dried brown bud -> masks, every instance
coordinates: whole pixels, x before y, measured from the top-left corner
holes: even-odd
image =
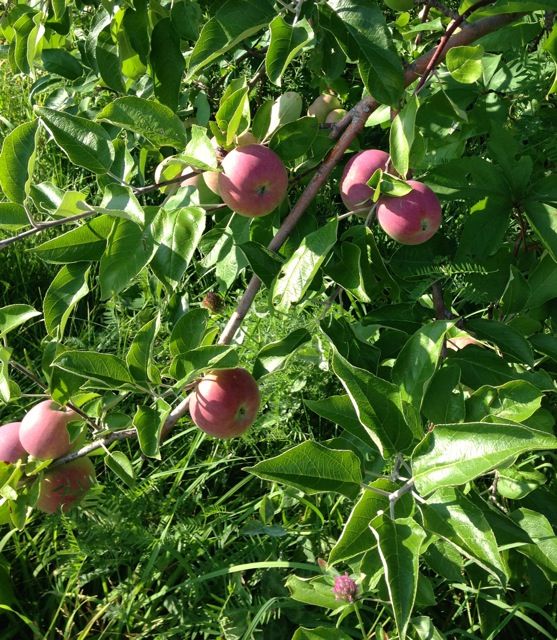
[[[207,309],[213,313],[219,313],[223,310],[224,306],[224,302],[220,295],[213,292],[208,292],[204,298],[201,303],[201,306]]]

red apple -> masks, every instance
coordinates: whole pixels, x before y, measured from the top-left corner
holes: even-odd
[[[27,453],[21,444],[19,437],[19,431],[21,422],[11,422],[0,427],[0,461],[7,463],[14,463],[21,459],[26,457]]]
[[[317,97],[308,108],[307,112],[308,116],[315,116],[320,124],[321,123],[325,122],[327,115],[333,110],[341,107],[341,103],[337,97],[328,93],[324,93]]]
[[[260,397],[257,383],[251,374],[243,368],[235,368],[210,371],[199,381],[192,395],[189,405],[189,411],[193,421],[197,426],[208,434],[220,438],[228,438],[241,435],[251,426],[255,419],[259,407]]]
[[[71,421],[79,419],[76,413],[69,409],[58,409],[58,405],[49,399],[34,406],[24,417],[21,423],[19,435],[22,446],[30,454],[39,459],[53,459],[65,455],[70,449],[70,436],[66,425]]]
[[[95,467],[89,458],[80,458],[45,472],[40,484],[39,498],[36,506],[42,511],[50,514],[58,511],[60,507],[63,512],[67,512],[78,502],[83,498],[95,480]]]
[[[226,155],[222,162],[222,171],[219,175],[218,185],[222,201],[235,212],[248,217],[257,217],[266,215],[276,208],[286,195],[288,184],[288,177],[287,172],[279,156],[270,149],[262,145],[256,144],[251,144],[236,148]]]
[[[377,218],[380,225],[387,234],[401,244],[414,245],[423,243],[430,239],[437,231],[441,223],[442,212],[439,201],[433,191],[423,183],[410,179],[407,184],[412,187],[412,191],[402,197],[395,197],[383,196],[378,199]]]
[[[389,156],[385,151],[372,149],[361,151],[356,154],[349,160],[344,169],[340,182],[340,191],[343,202],[349,211],[355,211],[368,209],[371,207],[374,190],[366,184],[377,169],[385,170],[389,161]]]

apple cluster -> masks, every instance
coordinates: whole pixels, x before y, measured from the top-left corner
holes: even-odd
[[[411,189],[406,195],[395,197],[382,194],[377,201],[377,220],[382,229],[392,238],[401,244],[416,245],[426,242],[437,232],[441,223],[442,213],[438,198],[430,188],[421,182],[408,179],[407,184]],[[367,184],[374,173],[379,169],[386,171],[389,165],[389,155],[382,150],[370,149],[361,151],[353,156],[345,166],[340,182],[340,192],[342,200],[348,210],[367,214],[372,205],[374,189]]]
[[[0,461],[11,465],[30,456],[39,460],[47,460],[61,457],[70,451],[71,445],[70,435],[67,427],[70,422],[80,418],[72,409],[59,408],[52,400],[48,399],[35,405],[28,411],[20,422],[13,422],[0,426]],[[47,513],[55,513],[60,507],[65,513],[84,496],[95,480],[95,469],[89,458],[80,458],[46,471],[41,477],[37,507]]]

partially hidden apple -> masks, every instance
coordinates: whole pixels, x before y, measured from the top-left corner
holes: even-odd
[[[412,187],[411,191],[404,196],[396,197],[383,196],[378,199],[377,218],[380,226],[389,236],[401,244],[410,245],[416,245],[424,243],[432,237],[440,227],[442,216],[441,206],[437,197],[431,189],[419,181],[409,180],[408,185]]]
[[[389,160],[389,154],[382,150],[368,149],[357,153],[346,163],[340,182],[340,192],[343,202],[349,211],[369,210],[372,204],[373,189],[366,184],[377,169],[386,170]]]
[[[61,508],[63,512],[67,512],[78,502],[82,499],[95,481],[95,467],[89,458],[83,457],[72,461],[51,470],[46,471],[40,483],[39,497],[36,505],[41,511],[51,514],[57,511]]]
[[[22,419],[19,434],[20,440],[23,447],[28,453],[39,459],[52,459],[61,457],[70,451],[70,435],[66,426],[70,421],[79,419],[78,415],[71,409],[60,409],[56,403],[49,399],[32,407]]]
[[[307,112],[308,116],[312,116],[316,117],[319,123],[324,123],[328,114],[333,110],[341,108],[341,104],[339,100],[335,95],[328,93],[323,93],[314,100],[308,108]]]
[[[19,459],[27,458],[27,453],[21,444],[19,436],[19,431],[21,422],[12,422],[0,426],[0,461],[7,463],[16,463]]]
[[[286,196],[288,185],[288,176],[285,166],[280,158],[274,151],[260,144],[251,144],[238,147],[226,155],[222,162],[222,171],[218,177],[218,188],[223,202],[235,212],[248,217],[257,217],[266,215],[275,209]]]
[[[196,386],[189,403],[189,411],[193,421],[200,429],[212,436],[219,438],[228,438],[241,435],[253,424],[259,408],[260,400],[259,388],[256,381],[248,371],[242,368],[234,368],[210,371],[206,373]]]

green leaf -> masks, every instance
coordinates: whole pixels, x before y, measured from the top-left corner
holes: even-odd
[[[259,352],[253,367],[253,376],[258,379],[265,375],[272,373],[285,366],[289,359],[299,347],[311,340],[311,336],[306,329],[301,328],[291,332],[283,339],[266,344]]]
[[[115,156],[110,136],[100,124],[93,122],[89,119],[77,116],[43,107],[35,107],[34,110],[40,118],[41,122],[53,137],[56,143],[73,163],[97,174],[105,174],[110,168]]]
[[[107,26],[98,33],[96,39],[92,33],[91,37],[94,42],[94,57],[98,70],[103,82],[117,94],[125,93],[126,89],[122,73],[122,69],[117,47],[113,41],[110,32],[110,27]]]
[[[108,236],[112,228],[114,220],[108,216],[103,215],[97,217],[82,225],[41,244],[33,249],[44,261],[56,263],[69,263],[99,260],[105,250]]]
[[[184,57],[181,51],[180,38],[169,18],[163,18],[156,23],[151,34],[151,44],[150,61],[152,66],[155,95],[159,101],[174,111],[178,108],[180,87],[185,65]]]
[[[545,254],[534,268],[529,272],[528,282],[531,293],[527,305],[528,308],[533,309],[540,306],[546,302],[557,297],[557,263],[552,258],[550,254]]]
[[[43,66],[46,71],[60,76],[70,80],[75,80],[83,75],[84,68],[77,58],[62,48],[52,48],[48,49],[43,49],[41,56]]]
[[[370,529],[370,523],[384,512],[389,512],[389,498],[386,494],[396,491],[400,486],[385,478],[381,478],[369,483],[369,488],[363,492],[358,501],[354,506],[339,538],[330,553],[328,561],[331,565],[340,562],[345,562],[357,556],[364,554],[376,546],[376,541]],[[404,494],[395,506],[400,515],[408,516],[412,508],[412,497],[408,494]]]
[[[62,336],[69,316],[76,304],[90,292],[87,282],[89,271],[89,267],[87,263],[77,263],[62,267],[50,285],[43,300],[43,311],[47,332],[51,335]]]
[[[29,320],[33,318],[42,315],[31,306],[24,304],[12,304],[0,308],[0,339],[8,333]]]
[[[325,576],[320,576],[309,579],[303,579],[291,574],[287,579],[285,583],[290,592],[290,596],[293,600],[314,606],[317,606],[329,609],[335,609],[339,606],[339,602],[335,597],[333,590],[333,584],[329,578]]]
[[[0,154],[0,186],[6,197],[11,201],[22,204],[29,193],[32,174],[34,166],[38,127],[38,120],[19,125],[5,137]]]
[[[203,68],[228,51],[242,41],[266,27],[276,14],[274,4],[271,0],[262,0],[255,3],[250,0],[227,0],[217,10],[214,16],[204,26],[189,59],[187,79],[188,81]]]
[[[152,224],[152,233],[155,249],[150,265],[158,279],[170,290],[176,289],[193,256],[204,231],[206,221],[204,209],[197,207],[185,207],[173,210],[160,209]]]
[[[264,246],[254,241],[251,241],[240,244],[239,247],[249,264],[252,270],[260,279],[267,288],[271,288],[274,280],[279,273],[284,261],[279,254],[269,250]]]
[[[294,25],[287,23],[281,15],[277,15],[271,22],[269,26],[270,30],[270,41],[265,60],[265,64],[267,75],[270,81],[279,86],[281,85],[281,78],[287,67],[297,54],[306,45],[313,39],[313,31],[310,25],[305,18],[301,19]]]
[[[393,382],[401,387],[402,398],[406,400],[419,410],[431,379],[436,370],[444,343],[446,332],[453,326],[454,322],[437,320],[420,328],[407,342],[402,349],[395,362],[392,373]]]
[[[22,205],[14,203],[0,202],[0,229],[4,229],[10,231],[16,231],[26,226],[29,226],[29,220]]]
[[[107,241],[106,249],[102,256],[100,261],[99,280],[102,299],[106,299],[118,293],[132,284],[133,278],[146,266],[152,254],[152,240],[138,225],[126,219],[116,218],[113,227]]]
[[[286,312],[294,304],[300,301],[304,295],[335,242],[337,234],[338,222],[336,218],[319,229],[304,237],[298,248],[291,257],[283,266],[272,291],[272,301],[278,311]]]
[[[215,149],[212,144],[207,134],[207,130],[203,127],[193,124],[191,127],[191,138],[183,152],[178,157],[183,160],[192,167],[205,170],[217,168],[217,161]]]
[[[127,456],[122,451],[107,451],[105,459],[107,467],[117,475],[119,479],[123,481],[127,486],[131,488],[135,486],[135,475],[132,464]]]
[[[318,627],[310,629],[303,627],[299,627],[292,636],[292,640],[350,640],[351,637],[337,628],[333,627]]]
[[[439,537],[455,547],[458,551],[493,575],[503,586],[506,584],[507,572],[499,551],[497,542],[493,530],[480,509],[463,495],[452,489],[444,489],[437,492],[419,507],[423,516],[423,525],[426,531]],[[474,534],[470,535],[471,530]]]
[[[528,341],[516,330],[502,322],[491,320],[478,318],[469,320],[466,326],[481,339],[490,340],[500,347],[509,360],[530,365],[534,365],[534,358],[532,348]]]
[[[177,354],[173,360],[170,369],[170,375],[178,381],[180,385],[184,384],[190,381],[198,374],[209,369],[228,368],[233,368],[239,365],[238,354],[236,348],[225,345],[204,345],[183,353]]]
[[[155,145],[160,146],[168,145],[180,149],[184,148],[187,141],[185,128],[179,117],[168,107],[155,101],[133,96],[126,96],[112,101],[101,110],[96,119],[100,121],[105,121],[141,135]]]
[[[468,422],[475,422],[483,420],[487,416],[493,416],[502,420],[511,420],[515,422],[523,422],[533,415],[541,405],[543,395],[537,388],[528,382],[516,380],[497,387],[483,386],[474,392],[466,401],[466,418]]]
[[[10,402],[12,394],[11,381],[9,375],[9,364],[13,350],[0,346],[0,400],[6,404]]]
[[[266,130],[261,132],[259,137],[263,138],[275,131],[279,127],[295,121],[299,119],[302,113],[303,104],[301,95],[294,91],[287,91],[279,96],[271,105],[268,125]],[[254,134],[256,129],[258,113],[256,115],[254,126]]]
[[[482,45],[475,46],[458,46],[450,48],[447,52],[446,57],[446,61],[447,67],[453,78],[461,83],[470,84],[475,82],[482,77],[482,59],[484,52]]]
[[[145,212],[131,188],[116,184],[109,184],[104,190],[103,199],[100,206],[90,207],[100,213],[105,213],[112,217],[122,218],[133,222],[142,227],[145,225]]]
[[[226,145],[231,145],[236,134],[247,128],[249,124],[250,113],[249,108],[248,88],[243,81],[241,86],[233,92],[224,94],[218,110],[215,115],[215,119],[220,129],[225,133]]]
[[[538,202],[529,200],[524,203],[525,215],[539,240],[549,253],[554,261],[557,262],[557,207],[545,202]]]
[[[498,471],[496,481],[496,489],[498,494],[508,499],[517,500],[521,500],[534,491],[546,483],[547,479],[544,473],[535,470],[530,467],[528,468],[507,467]]]
[[[333,356],[333,370],[340,379],[352,402],[359,419],[371,439],[385,458],[399,451],[405,450],[411,443],[413,438],[412,433],[405,420],[400,394],[396,386],[362,369],[353,366],[335,350]]]
[[[422,496],[443,487],[449,487],[464,484],[512,460],[522,453],[557,448],[557,437],[518,424],[477,422],[442,425],[436,426],[417,446],[412,455],[413,476],[417,490]]]
[[[299,489],[310,495],[318,493],[331,492],[343,494],[350,498],[354,498],[359,492],[362,478],[359,459],[353,452],[330,449],[318,443],[307,441],[275,457],[260,462],[254,466],[244,469],[260,478],[289,485]]]
[[[460,381],[461,374],[460,369],[456,364],[448,363],[443,366],[435,372],[429,383],[427,391],[424,397],[421,409],[426,418],[434,424],[441,424],[464,421],[465,411],[464,395],[458,386]]]
[[[294,121],[284,124],[275,130],[269,142],[269,147],[277,153],[285,163],[289,163],[307,154],[319,131],[319,123],[315,117],[305,116]]]
[[[505,289],[501,297],[501,311],[506,315],[521,312],[527,303],[530,293],[530,288],[527,281],[518,269],[511,264],[509,280]]]
[[[405,640],[406,632],[415,601],[419,572],[419,557],[426,534],[420,525],[411,518],[401,518],[394,521],[384,516],[378,524],[370,524],[370,528],[377,541],[379,553],[384,570],[386,583],[398,633],[401,640]]]
[[[416,96],[412,96],[407,102],[401,111],[396,115],[391,124],[389,143],[389,147],[392,165],[403,178],[407,175],[409,168],[410,155],[413,142],[416,116],[419,104],[418,100]]]
[[[364,0],[328,0],[327,5],[342,24],[341,29],[335,31],[335,35],[345,49],[348,44],[342,40],[342,32],[344,28],[350,40],[347,47],[351,49],[348,56],[358,61],[359,72],[366,88],[377,101],[396,107],[403,91],[403,70],[401,61],[394,49],[384,15],[380,9],[375,3],[371,4]]]
[[[526,508],[522,508],[515,511],[510,514],[513,521],[517,523],[530,537],[533,540],[533,544],[519,545],[516,550],[531,559],[544,573],[549,580],[554,583],[557,582],[557,538],[550,523],[544,515],[535,511]]]
[[[164,407],[162,412],[152,407],[139,405],[133,418],[133,425],[136,429],[141,450],[145,456],[160,459],[159,447],[161,434],[165,419],[170,410],[169,406]]]
[[[136,334],[126,356],[126,363],[132,377],[140,384],[144,384],[150,381],[159,382],[158,377],[153,370],[153,348],[155,338],[160,328],[160,316],[158,315],[142,326]]]
[[[95,381],[101,384],[103,388],[118,388],[129,385],[132,381],[128,370],[123,360],[111,354],[98,353],[94,351],[86,351],[68,350],[57,356],[51,365],[62,369],[92,382]]]
[[[179,318],[172,330],[170,337],[169,345],[170,351],[173,356],[187,352],[200,346],[208,324],[209,314],[207,310],[202,308],[195,308],[190,310]]]

